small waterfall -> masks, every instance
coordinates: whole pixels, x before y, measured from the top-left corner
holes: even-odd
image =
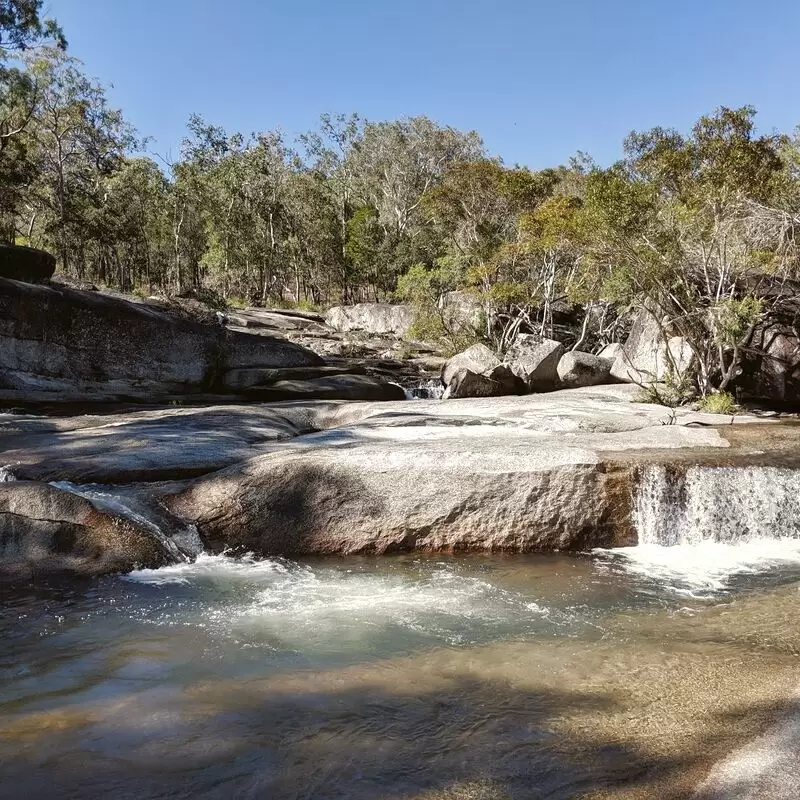
[[[175,529],[173,520],[166,521],[166,511],[162,514],[137,497],[135,492],[126,491],[121,487],[111,487],[103,485],[77,485],[67,481],[55,481],[50,485],[80,496],[88,500],[98,509],[126,519],[149,531],[178,562],[192,560],[204,550],[195,525],[190,525]]]
[[[445,388],[439,378],[421,382],[417,385],[412,387],[406,388],[406,396],[408,400],[417,399],[441,399]]]
[[[766,539],[800,539],[800,470],[763,466],[729,467],[690,467],[684,471],[664,466],[648,466],[642,469],[634,496],[634,520],[641,545],[695,545],[706,542],[737,544]]]
[[[13,471],[13,464],[7,464],[9,465],[0,466],[0,483],[4,483],[16,481],[16,477]]]

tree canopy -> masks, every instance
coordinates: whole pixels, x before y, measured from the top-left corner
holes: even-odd
[[[576,344],[595,349],[621,335],[627,309],[646,307],[666,332],[686,338],[697,357],[693,388],[702,394],[723,389],[734,381],[755,325],[786,310],[799,275],[795,233],[800,215],[800,139],[797,134],[759,134],[753,107],[716,109],[685,132],[659,127],[629,134],[618,163],[602,168],[581,152],[567,164],[536,172],[489,155],[478,132],[459,131],[423,116],[384,121],[369,121],[357,115],[323,115],[317,128],[291,141],[279,131],[232,132],[192,115],[177,161],[166,165],[145,154],[143,140],[78,61],[66,53],[64,36],[54,21],[40,18],[42,0],[0,0],[0,239],[52,250],[64,275],[123,291],[174,294],[190,292],[227,304],[321,304],[407,298],[418,306],[421,334],[456,339],[441,308],[445,294],[457,290],[469,294],[483,309],[483,336],[506,348],[520,330],[553,336],[566,310],[576,310],[585,323]]]

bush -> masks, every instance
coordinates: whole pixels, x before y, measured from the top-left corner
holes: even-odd
[[[729,416],[737,413],[738,409],[734,398],[729,392],[721,391],[703,397],[699,402],[699,406],[702,411],[709,413],[725,415]]]

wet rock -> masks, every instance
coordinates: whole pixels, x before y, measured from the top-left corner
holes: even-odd
[[[88,500],[45,483],[17,481],[0,483],[0,572],[18,576],[27,574],[68,573],[79,575],[96,575],[129,571],[136,567],[158,567],[170,562],[173,557],[160,541],[149,531],[131,521],[96,509]]]
[[[566,388],[578,388],[608,383],[610,379],[611,362],[598,356],[580,351],[571,351],[564,354],[559,361],[557,370],[560,383]]]
[[[528,391],[533,392],[551,391],[558,387],[559,380],[558,371],[558,363],[564,353],[564,347],[559,341],[545,339],[529,334],[518,334],[512,346],[506,354],[506,362],[510,367],[513,373],[523,381]]]

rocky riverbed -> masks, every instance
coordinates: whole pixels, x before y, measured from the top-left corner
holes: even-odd
[[[637,535],[631,522],[631,491],[641,464],[747,463],[763,461],[765,441],[775,463],[787,463],[795,457],[798,428],[742,414],[720,424],[721,417],[633,402],[634,387],[619,385],[514,397],[466,400],[381,402],[309,401],[239,406],[175,407],[67,417],[3,414],[0,426],[4,481],[0,485],[0,538],[6,572],[62,569],[96,573],[169,562],[192,556],[180,542],[187,529],[195,530],[206,549],[250,551],[263,556],[355,553],[572,550],[634,543]],[[115,503],[98,501],[98,488]]]

